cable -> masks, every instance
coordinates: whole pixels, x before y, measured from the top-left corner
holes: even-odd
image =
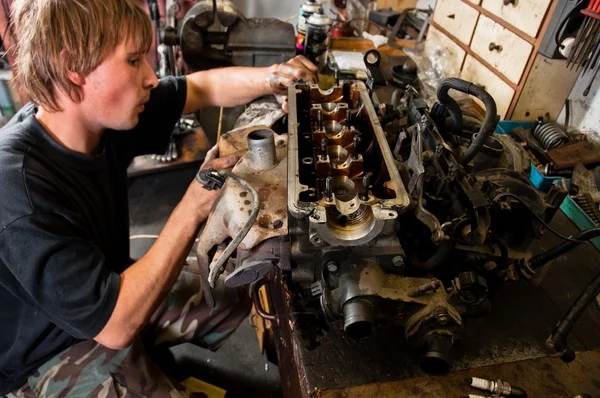
[[[129,237],[130,240],[143,239],[158,239],[159,236],[157,235],[149,235],[141,234],[139,235],[133,235]]]
[[[563,235],[559,233],[547,224],[532,208],[519,197],[516,195],[508,192],[504,192],[497,195],[493,200],[495,203],[499,199],[504,197],[508,197],[512,198],[516,200],[525,206],[528,210],[544,227],[555,235],[561,238],[570,242],[579,243],[584,243],[587,241],[582,241],[570,238]]]
[[[247,234],[258,216],[260,200],[257,191],[247,182],[235,174],[228,171],[217,171],[221,175],[232,179],[250,193],[252,197],[252,211],[245,224],[242,228],[236,235],[219,257],[217,261],[213,261],[209,268],[210,268],[208,279],[210,286],[214,288],[216,279],[222,270],[224,265]]]

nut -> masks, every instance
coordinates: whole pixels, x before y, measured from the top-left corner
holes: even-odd
[[[328,271],[331,272],[335,272],[338,270],[338,266],[336,262],[334,261],[328,261],[325,265]]]
[[[404,257],[402,256],[395,256],[392,260],[392,262],[395,267],[400,267],[404,266]]]
[[[436,316],[436,320],[439,325],[444,326],[450,321],[450,319],[447,314],[443,313],[440,314]]]

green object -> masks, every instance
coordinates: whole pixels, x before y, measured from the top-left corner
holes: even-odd
[[[561,204],[560,208],[567,217],[582,231],[588,229],[598,227],[577,204],[568,195]],[[591,242],[598,251],[600,251],[600,237],[591,240]]]

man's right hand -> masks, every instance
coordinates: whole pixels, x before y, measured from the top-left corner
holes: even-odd
[[[201,222],[206,219],[215,201],[220,193],[220,190],[206,190],[198,181],[194,180],[190,186],[188,191],[197,205],[197,215],[201,217]],[[243,151],[235,153],[222,157],[218,157],[218,146],[216,145],[208,151],[204,161],[199,170],[205,170],[211,168],[215,170],[225,170],[233,168],[243,154]]]

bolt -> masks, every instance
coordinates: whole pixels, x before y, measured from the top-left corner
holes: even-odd
[[[332,188],[333,182],[333,178],[330,176],[326,178],[325,183],[326,197],[328,201],[334,200],[333,199],[333,186]]]
[[[346,110],[346,126],[350,127],[351,115],[351,110],[352,109],[348,108]]]
[[[400,267],[404,266],[404,257],[402,256],[395,256],[392,260],[392,262],[395,267]]]
[[[450,319],[447,314],[443,313],[437,315],[436,318],[437,323],[442,326],[447,325],[450,320]]]
[[[322,160],[325,160],[327,157],[327,138],[322,138],[320,144],[321,156]]]
[[[362,181],[362,185],[360,195],[360,199],[365,201],[369,199],[370,174],[368,173],[363,176]]]
[[[489,271],[488,272],[493,270],[496,269],[497,265],[494,261],[489,261],[485,263],[484,262],[483,268],[485,271]]]
[[[359,155],[358,146],[360,142],[360,137],[357,135],[356,134],[353,138],[353,157],[354,159],[358,159]]]
[[[326,264],[326,267],[329,272],[335,272],[338,270],[338,266],[336,262],[332,261],[328,261]]]
[[[323,130],[323,114],[321,109],[318,109],[317,112],[317,118],[318,130],[321,131]]]

